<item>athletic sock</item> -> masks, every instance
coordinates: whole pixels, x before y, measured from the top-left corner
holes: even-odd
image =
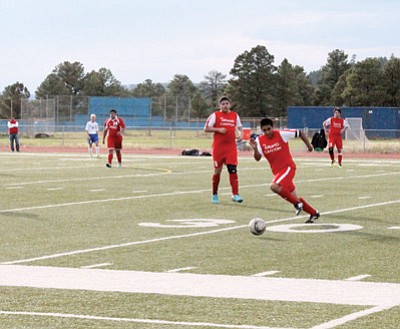
[[[338,155],[338,162],[340,166],[342,163],[342,155]]]
[[[212,188],[213,194],[218,194],[218,188],[220,180],[220,175],[213,174],[212,179]]]
[[[108,163],[111,164],[112,163],[113,155],[114,154],[109,153],[108,156]]]
[[[281,197],[294,205],[296,205],[301,201],[290,193],[288,189],[282,187],[281,192],[279,194]]]
[[[235,195],[239,194],[238,189],[239,191],[238,174],[236,173],[232,173],[228,175],[230,176],[229,177],[230,183],[232,190],[232,194]]]
[[[117,153],[117,157],[118,163],[121,163],[122,161],[122,157],[121,153]]]
[[[303,198],[300,198],[300,200],[303,204],[303,210],[309,214],[311,215],[315,215],[316,211],[313,207],[306,202]]]

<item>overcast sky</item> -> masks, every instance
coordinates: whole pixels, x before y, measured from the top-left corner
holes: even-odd
[[[336,49],[343,50],[350,58],[354,53],[357,61],[370,57],[392,56],[400,57],[400,0],[187,0],[0,0],[0,94],[9,85],[18,81],[24,83],[33,94],[39,85],[56,66],[65,61],[82,63],[86,73],[104,67],[111,70],[116,79],[125,85],[140,83],[147,79],[157,82],[170,82],[176,73],[187,75],[194,83],[202,81],[209,72],[215,70],[228,76],[236,57],[258,45],[263,45],[275,59],[274,65],[278,66],[285,57],[291,64],[303,66],[306,72],[317,70],[326,64],[328,53]]]

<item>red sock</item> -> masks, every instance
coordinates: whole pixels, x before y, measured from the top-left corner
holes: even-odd
[[[340,155],[342,154],[338,155],[338,162],[340,166],[342,162],[342,155]]]
[[[329,153],[330,155],[331,160],[334,161],[334,153]]]
[[[220,175],[213,174],[212,179],[212,188],[213,194],[218,194],[218,188],[220,180]]]
[[[118,163],[121,163],[122,161],[122,155],[120,151],[119,153],[118,151],[117,156]]]
[[[229,178],[231,187],[232,189],[232,194],[237,196],[239,188],[238,178],[238,174],[236,173],[231,173],[233,174],[229,174]]]
[[[288,189],[282,187],[282,189],[280,193],[279,194],[281,197],[294,205],[295,205],[301,201],[290,193]]]
[[[308,214],[313,215],[316,213],[316,210],[310,205],[302,198],[300,198],[300,200],[303,204],[303,210],[308,213]]]
[[[111,164],[112,163],[113,155],[114,154],[110,153],[108,155],[108,163]]]

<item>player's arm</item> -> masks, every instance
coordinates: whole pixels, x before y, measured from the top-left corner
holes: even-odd
[[[249,144],[253,149],[253,156],[256,161],[260,161],[261,160],[262,156],[258,149],[258,144],[256,140],[257,139],[252,138],[249,140]]]
[[[343,134],[349,127],[349,125],[346,119],[344,119],[343,126],[343,128],[341,130],[341,134]]]
[[[204,128],[204,132],[217,133],[225,134],[226,132],[226,128],[220,128],[214,127],[216,120],[216,118],[215,113],[212,113],[207,120],[205,125]]]
[[[327,134],[328,136],[328,131],[327,129],[330,124],[330,118],[329,118],[323,122],[323,128],[326,136]]]
[[[299,130],[299,136],[306,146],[307,146],[308,150],[308,151],[312,152],[313,151],[313,147],[306,136],[303,132]]]
[[[109,127],[105,126],[103,132],[103,138],[102,143],[105,144],[105,139],[107,135],[108,129],[108,128]]]

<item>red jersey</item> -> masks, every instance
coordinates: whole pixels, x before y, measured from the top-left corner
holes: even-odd
[[[226,128],[226,134],[214,133],[213,145],[213,149],[225,149],[236,150],[236,128],[242,126],[241,121],[239,116],[236,112],[232,111],[228,112],[216,111],[210,115],[206,122],[205,127]]]
[[[330,126],[329,131],[329,136],[339,136],[341,135],[341,131],[344,127],[348,127],[347,121],[345,119],[341,118],[340,118],[330,117],[332,118],[328,118],[323,124],[325,126]]]
[[[10,135],[18,134],[18,122],[14,119],[10,119],[10,121],[8,123],[8,130]]]
[[[268,160],[273,174],[275,175],[285,168],[290,167],[296,170],[296,166],[291,155],[288,142],[289,139],[299,137],[300,134],[298,130],[274,130],[272,138],[268,138],[264,133],[256,139],[258,152],[263,155]]]
[[[125,128],[125,124],[122,118],[116,117],[115,118],[115,119],[108,118],[105,122],[104,125],[105,128],[108,128],[108,138],[117,138],[119,137],[118,132]]]

